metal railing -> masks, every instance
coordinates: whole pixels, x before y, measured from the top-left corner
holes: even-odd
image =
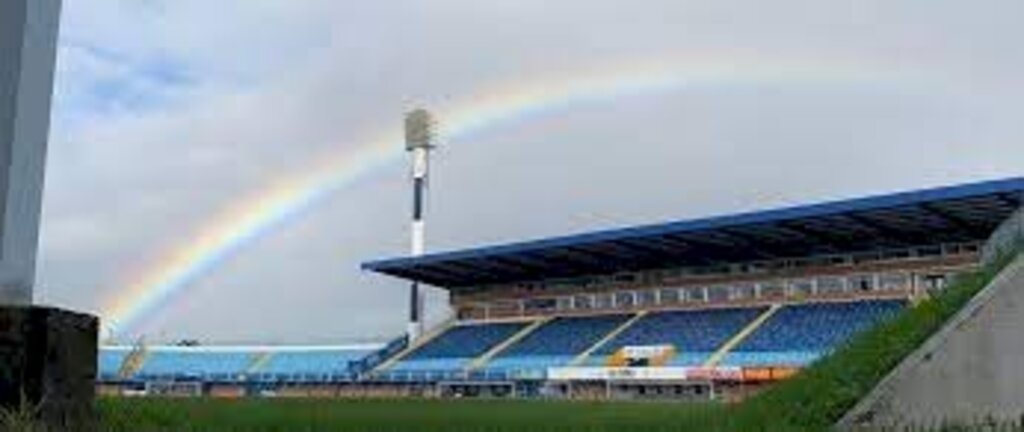
[[[1015,212],[997,228],[985,243],[982,248],[981,255],[981,261],[984,266],[988,266],[998,261],[1005,256],[1024,249],[1024,207],[1021,207]]]

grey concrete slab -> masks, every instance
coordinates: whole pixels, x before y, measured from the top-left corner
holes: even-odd
[[[31,304],[34,280],[45,163],[49,127],[60,8],[61,0],[2,0],[0,4],[0,218],[0,304]]]
[[[990,418],[1005,421],[1018,421],[1024,413],[1024,255],[1006,268],[947,324],[900,364],[864,399],[837,424],[838,429],[898,429],[908,425],[917,426],[937,425],[945,421],[971,423]]]

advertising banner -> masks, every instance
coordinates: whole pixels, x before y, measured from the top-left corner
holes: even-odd
[[[548,369],[548,378],[552,380],[589,380],[602,381],[606,380],[625,381],[697,381],[720,380],[738,380],[742,378],[742,369],[737,367],[716,367],[712,368],[690,367],[561,367]]]

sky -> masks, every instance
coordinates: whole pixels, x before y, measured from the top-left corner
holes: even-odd
[[[643,82],[652,68],[688,77],[700,74],[700,83],[576,98],[503,119],[441,143],[433,160],[428,223],[428,250],[446,250],[593,230],[1020,175],[1024,172],[1024,106],[1023,2],[1015,0],[705,1],[677,0],[357,1],[313,0],[66,0],[62,21],[36,294],[37,301],[105,315],[136,279],[198,236],[219,214],[276,183],[316,170],[324,159],[357,151],[382,134],[400,131],[402,113],[416,107],[467,106],[497,94],[550,94],[612,74]],[[131,325],[106,334],[117,341],[197,339],[206,343],[340,343],[389,339],[403,332],[407,291],[404,281],[359,271],[360,262],[405,254],[408,249],[409,171],[402,157],[359,175],[205,270]],[[432,321],[446,317],[444,293],[433,289],[427,309]]]

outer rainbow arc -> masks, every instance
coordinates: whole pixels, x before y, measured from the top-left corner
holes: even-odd
[[[389,131],[367,141],[367,145],[325,160],[308,173],[280,180],[237,202],[220,213],[182,245],[166,254],[137,278],[126,282],[126,287],[102,311],[106,328],[114,333],[123,335],[179,292],[190,286],[251,244],[313,208],[327,197],[376,171],[383,166],[402,161],[401,131]],[[696,87],[783,82],[805,83],[814,82],[855,84],[902,83],[920,85],[925,82],[918,75],[909,79],[900,74],[881,72],[886,68],[856,69],[852,65],[787,63],[770,68],[757,59],[747,62],[723,61],[693,65],[670,65],[664,62],[629,68],[616,68],[611,72],[546,80],[525,85],[502,86],[435,110],[442,122],[439,132],[441,140],[457,140],[511,120],[538,115],[579,103],[611,100],[622,97],[655,94]]]

